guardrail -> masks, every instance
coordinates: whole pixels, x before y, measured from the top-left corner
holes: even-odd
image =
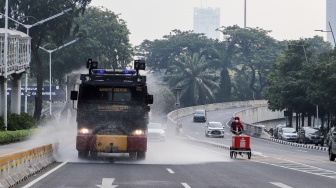
[[[38,147],[24,151],[11,154],[6,156],[0,157],[0,188],[4,188],[13,187],[22,181],[35,174],[43,169],[55,161],[53,158],[53,152],[57,149],[57,145],[48,144],[43,146]]]

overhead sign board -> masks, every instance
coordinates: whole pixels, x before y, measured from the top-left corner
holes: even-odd
[[[51,94],[52,100],[65,100],[65,90],[58,86],[51,86]],[[35,86],[28,86],[27,89],[27,98],[30,99],[34,99],[36,95],[37,91],[37,87]],[[43,100],[49,100],[50,94],[50,87],[48,86],[43,86],[42,89],[42,96]],[[21,96],[24,97],[25,89],[25,87],[21,87]],[[7,95],[11,95],[11,93],[12,89],[9,87],[8,86]]]

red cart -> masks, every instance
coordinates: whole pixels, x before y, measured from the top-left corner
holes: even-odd
[[[245,135],[233,135],[232,138],[232,145],[230,148],[230,157],[233,158],[233,157],[236,158],[238,153],[242,155],[247,153],[248,159],[251,159],[251,154],[250,141],[250,137]]]

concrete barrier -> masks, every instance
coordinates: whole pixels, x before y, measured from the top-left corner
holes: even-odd
[[[179,118],[190,115],[192,115],[196,109],[203,109],[207,111],[221,110],[234,107],[254,107],[267,106],[267,101],[265,100],[255,100],[251,101],[244,101],[232,102],[220,103],[216,103],[212,104],[195,106],[184,108],[179,109],[171,112],[167,115],[169,121],[173,124],[175,123],[176,125],[176,120],[177,116],[177,114]]]
[[[53,152],[57,149],[57,145],[50,144],[23,151],[12,154],[6,156],[0,157],[0,188],[4,188],[13,187],[22,181],[35,174],[43,169],[55,161],[53,158]]]

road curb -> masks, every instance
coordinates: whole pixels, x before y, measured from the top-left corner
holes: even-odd
[[[324,151],[328,151],[328,148],[327,147],[317,146],[308,145],[304,144],[300,144],[298,143],[285,141],[273,138],[268,138],[270,139],[265,139],[273,142],[276,142],[281,144],[293,146],[298,147],[306,148],[311,149]]]

